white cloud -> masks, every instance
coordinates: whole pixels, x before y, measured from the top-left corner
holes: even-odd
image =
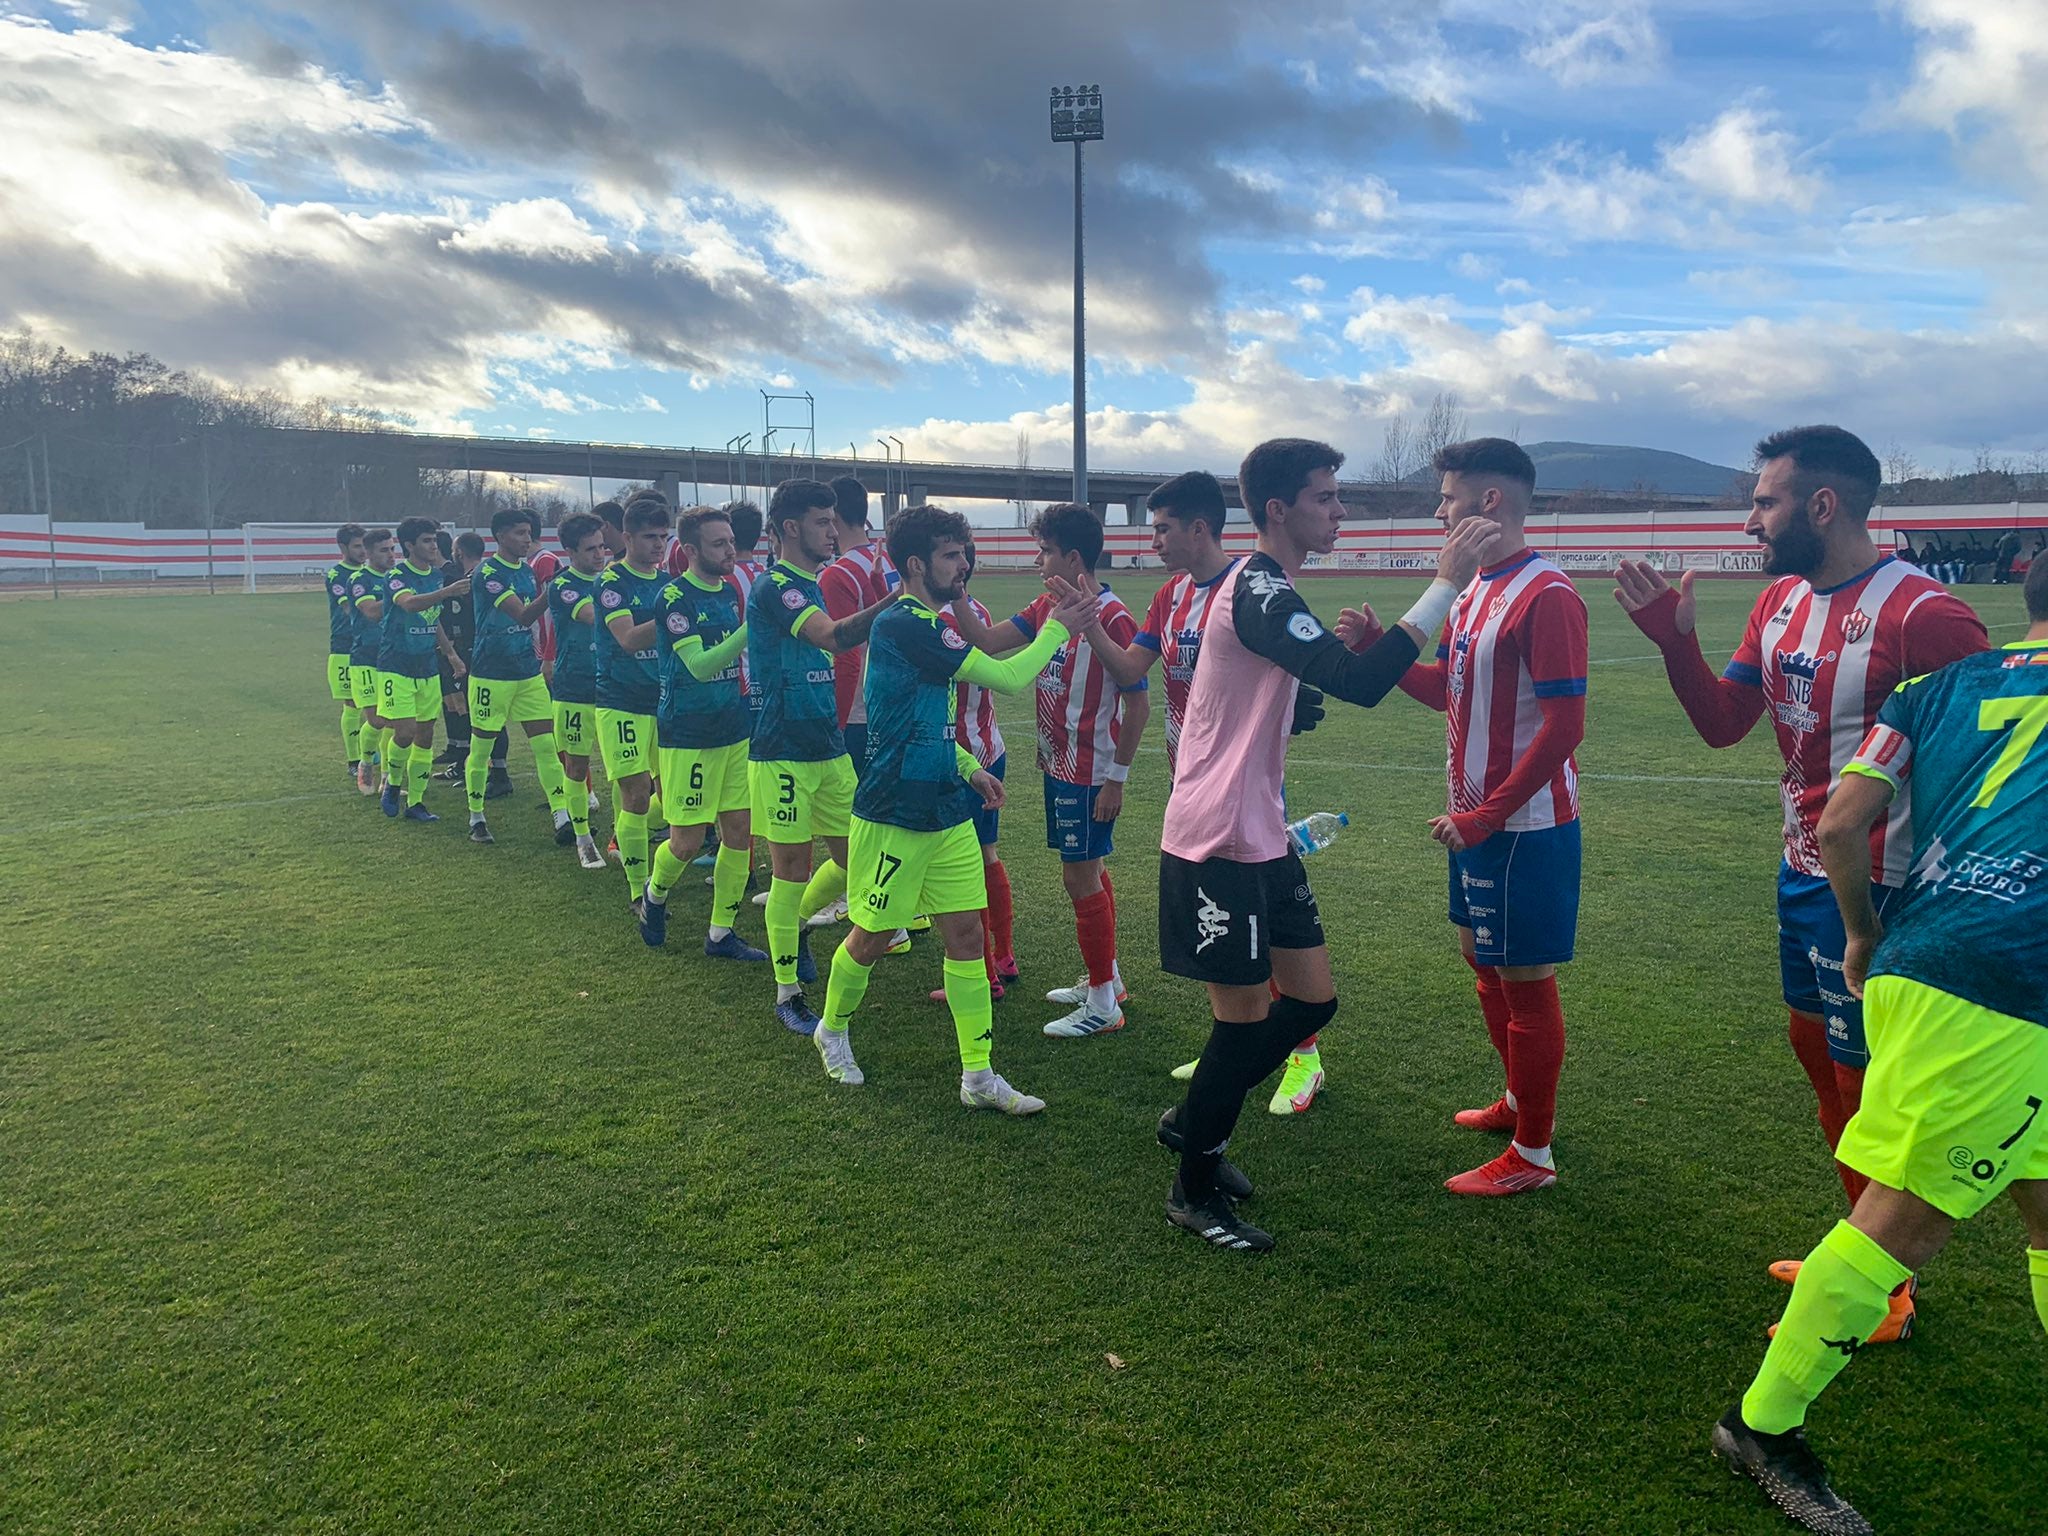
[[[1796,142],[1790,133],[1775,125],[1774,116],[1754,106],[1737,106],[1726,111],[1712,123],[1662,151],[1664,168],[1706,195],[1731,204],[1783,203],[1805,212],[1812,207],[1824,188],[1820,177],[1796,168]]]
[[[1912,85],[1899,100],[1898,109],[1907,119],[1939,126],[1961,138],[1980,132],[1989,139],[1987,161],[1995,168],[2009,167],[2013,154],[2036,179],[2048,184],[2048,0],[1899,0],[1908,21],[1924,33]]]
[[[1303,274],[1292,279],[1292,285],[1305,294],[1313,295],[1322,293],[1326,286],[1325,280],[1318,276]]]
[[[1533,8],[1544,16],[1524,50],[1524,58],[1570,88],[1617,80],[1636,81],[1657,70],[1664,62],[1665,44],[1642,0],[1626,0],[1619,4],[1597,4],[1589,8],[1584,5],[1557,5]]]

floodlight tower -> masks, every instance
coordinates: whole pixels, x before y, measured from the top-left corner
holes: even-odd
[[[1079,87],[1053,87],[1051,93],[1051,137],[1054,142],[1072,142],[1074,150],[1074,268],[1073,501],[1087,505],[1084,262],[1083,144],[1104,139],[1102,97],[1098,84]]]

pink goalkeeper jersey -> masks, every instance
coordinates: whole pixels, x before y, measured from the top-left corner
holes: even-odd
[[[1233,575],[1218,584],[1201,642],[1202,659],[1191,682],[1179,743],[1178,764],[1165,814],[1161,850],[1192,863],[1219,857],[1242,863],[1262,863],[1287,853],[1282,795],[1286,752],[1298,683],[1296,676],[1248,648],[1238,631],[1236,610],[1276,587],[1292,587],[1277,565],[1262,556],[1233,566]]]
[[[1529,749],[1542,723],[1542,698],[1584,695],[1587,687],[1587,615],[1585,603],[1563,571],[1533,551],[1499,567],[1480,572],[1456,598],[1438,654],[1446,672],[1448,810],[1455,815],[1477,810]],[[1579,816],[1575,758],[1568,756],[1555,775],[1505,821],[1504,830],[1516,833],[1568,824]]]
[[[1234,560],[1206,584],[1198,581],[1188,572],[1177,573],[1157,590],[1135,642],[1160,654],[1166,701],[1165,743],[1170,777],[1176,771],[1178,746],[1203,636],[1212,610],[1237,564]]]
[[[1836,587],[1817,591],[1802,577],[1779,577],[1760,594],[1741,642],[1723,674],[1732,681],[1761,689],[1786,763],[1781,781],[1786,859],[1796,871],[1825,878],[1816,835],[1819,819],[1833,784],[1856,754],[1885,701],[1899,684],[1989,647],[1983,624],[1969,607],[1915,567],[1888,556],[1862,575]],[[1900,795],[1872,831],[1873,876],[1886,887],[1903,885],[1911,859],[1910,796]]]

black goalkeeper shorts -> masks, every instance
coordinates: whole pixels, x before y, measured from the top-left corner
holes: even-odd
[[[1159,929],[1162,966],[1169,973],[1217,985],[1242,986],[1263,984],[1271,978],[1270,948],[1315,949],[1326,943],[1318,908],[1299,857],[1290,851],[1280,858],[1260,863],[1245,863],[1219,858],[1193,862],[1162,852],[1159,888]]]

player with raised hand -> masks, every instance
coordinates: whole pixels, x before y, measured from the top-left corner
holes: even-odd
[[[494,841],[482,812],[493,747],[513,722],[519,723],[528,738],[538,777],[553,815],[559,844],[576,837],[554,730],[554,702],[542,674],[531,626],[546,613],[549,599],[525,557],[540,538],[540,516],[529,509],[504,509],[493,515],[492,532],[498,549],[470,575],[476,619],[467,694],[471,733],[464,774],[472,842],[486,844]]]
[[[1866,1181],[1848,1219],[1837,1223],[1800,1265],[1792,1293],[1754,1382],[1712,1432],[1714,1451],[1757,1483],[1794,1522],[1816,1533],[1870,1532],[1872,1526],[1836,1495],[1801,1429],[1809,1406],[1890,1314],[1892,1294],[1939,1253],[1956,1227],[2010,1189],[2028,1230],[2027,1263],[2035,1311],[2048,1328],[2048,966],[2048,562],[2037,562],[2026,579],[2027,637],[2001,650],[1977,653],[1899,685],[1885,701],[1820,816],[1816,839],[1845,932],[1843,988],[1862,1000],[1869,1058],[1860,1106],[1842,1134],[1836,1153]],[[1902,799],[1911,803],[1911,883],[1890,896],[1880,916],[1873,876],[1892,843],[1874,841]]]
[[[385,578],[385,597],[357,603],[360,611],[382,619],[383,633],[379,659],[379,714],[393,732],[382,804],[386,816],[398,817],[402,793],[404,818],[418,823],[440,820],[422,804],[431,773],[434,725],[441,711],[440,664],[443,653],[454,662],[453,647],[438,626],[441,602],[470,591],[470,581],[443,582],[438,562],[437,525],[427,518],[415,517],[400,521],[395,534],[403,556]]]
[[[1816,1094],[1819,1121],[1831,1152],[1860,1101],[1866,1053],[1861,1004],[1841,982],[1846,937],[1820,858],[1817,827],[1830,792],[1896,685],[1988,647],[1984,626],[1970,608],[1912,565],[1878,549],[1866,528],[1883,476],[1877,458],[1859,438],[1837,426],[1808,426],[1777,432],[1757,444],[1758,478],[1745,531],[1762,545],[1769,582],[1754,604],[1741,642],[1720,677],[1706,665],[1697,634],[1692,571],[1675,588],[1647,562],[1623,560],[1617,570],[1616,599],[1661,653],[1672,688],[1702,739],[1715,748],[1737,743],[1768,709],[1783,759],[1784,855],[1778,879],[1779,959],[1792,1047]],[[1872,831],[1873,901],[1880,915],[1908,877],[1912,833],[1902,799]],[[1902,1337],[1911,1329],[1915,1302],[1907,1285],[1872,1342]],[[1837,1171],[1852,1207],[1862,1190],[1863,1176],[1838,1162]],[[1797,1266],[1782,1260],[1771,1272],[1789,1280]]]
[[[829,486],[812,479],[792,479],[775,487],[767,518],[779,542],[779,559],[751,589],[746,609],[748,671],[763,700],[749,746],[751,829],[770,846],[772,879],[766,911],[769,946],[777,987],[776,1017],[787,1029],[810,1035],[819,1023],[801,988],[816,975],[803,940],[802,921],[846,891],[846,850],[856,778],[837,717],[834,656],[866,642],[873,622],[888,600],[836,621],[825,613],[817,575],[836,551],[836,497]],[[812,841],[824,838],[829,859],[813,874]]]
[[[666,503],[656,498],[634,500],[623,512],[625,552],[598,578],[596,602],[596,717],[601,756],[613,787],[615,834],[637,924],[648,871],[649,822],[653,804],[658,748],[656,715],[660,692],[657,634],[661,590],[668,583],[658,566],[670,533],[671,517]]]
[[[1450,913],[1507,1086],[1501,1098],[1483,1108],[1457,1111],[1456,1124],[1512,1136],[1507,1150],[1446,1184],[1457,1195],[1502,1196],[1548,1187],[1557,1179],[1549,1142],[1566,1039],[1555,969],[1572,958],[1580,891],[1580,831],[1574,751],[1584,735],[1588,650],[1586,605],[1565,573],[1529,547],[1525,533],[1537,472],[1527,453],[1512,440],[1484,438],[1445,446],[1433,459],[1441,481],[1437,518],[1448,530],[1475,516],[1498,524],[1501,532],[1485,566],[1458,596],[1433,662],[1411,668],[1400,681],[1403,691],[1447,716],[1447,811],[1430,822],[1430,834],[1449,851]],[[1345,610],[1338,627],[1348,644],[1360,649],[1377,634],[1369,611]]]
[[[1299,686],[1370,708],[1390,691],[1440,629],[1454,599],[1488,553],[1498,525],[1475,516],[1449,532],[1440,556],[1438,577],[1398,625],[1363,653],[1353,653],[1315,617],[1293,583],[1309,554],[1333,551],[1344,513],[1335,476],[1344,456],[1326,443],[1279,438],[1252,449],[1240,467],[1240,490],[1259,534],[1257,552],[1240,564],[1212,609],[1179,743],[1178,766],[1161,836],[1159,931],[1163,968],[1206,984],[1214,1023],[1183,1103],[1162,1115],[1157,1136],[1181,1161],[1167,1200],[1168,1220],[1215,1246],[1241,1252],[1271,1249],[1273,1237],[1236,1214],[1235,1202],[1251,1193],[1249,1180],[1223,1157],[1247,1093],[1333,1018],[1338,1005],[1322,923],[1302,865],[1286,837],[1281,786]]]
[[[984,963],[981,913],[986,904],[984,864],[973,826],[975,807],[1000,808],[1004,788],[955,737],[956,687],[963,682],[1008,693],[1026,690],[1073,628],[1093,622],[1098,600],[1052,579],[1056,601],[1023,651],[999,661],[974,648],[942,620],[940,609],[964,598],[971,530],[964,517],[933,505],[901,513],[889,530],[889,551],[900,578],[900,592],[873,621],[865,683],[871,759],[856,791],[849,843],[849,934],[832,960],[824,1015],[813,1035],[829,1077],[852,1086],[864,1081],[850,1046],[849,1020],[866,992],[872,970],[907,915],[928,914],[945,947],[944,986],[963,1066],[959,1094],[965,1106],[1023,1116],[1041,1111],[1045,1101],[1014,1089],[991,1068],[991,991]]]
[[[602,870],[606,863],[589,829],[590,763],[598,739],[596,715],[596,627],[594,617],[599,581],[605,566],[605,537],[603,521],[594,513],[573,513],[563,519],[557,535],[569,563],[549,580],[546,591],[555,653],[549,683],[554,719],[553,740],[562,758],[567,802],[579,864],[585,869]]]
[[[377,668],[382,646],[382,606],[388,595],[388,575],[396,560],[396,541],[391,529],[377,528],[364,534],[365,563],[351,576],[349,605],[353,620],[349,676],[351,694],[362,717],[359,738],[361,758],[356,786],[362,795],[379,795],[388,780],[385,770],[390,760],[393,732],[377,709],[382,694]]]
[[[1094,624],[1054,651],[1037,685],[1038,763],[1043,775],[1048,846],[1060,856],[1063,886],[1074,909],[1076,934],[1086,972],[1074,987],[1051,990],[1046,997],[1072,1010],[1043,1027],[1047,1036],[1079,1038],[1121,1030],[1125,992],[1117,961],[1115,898],[1104,861],[1113,850],[1113,828],[1150,707],[1141,666],[1130,685],[1120,689],[1103,652],[1113,646],[1119,654],[1135,640],[1137,625],[1121,601],[1095,575],[1104,540],[1102,523],[1088,506],[1070,503],[1051,506],[1039,512],[1030,529],[1039,546],[1036,564],[1041,574],[1092,595],[1098,606]],[[998,626],[984,627],[958,607],[954,616],[964,639],[989,654],[1005,655],[1028,643],[1058,600],[1049,592]]]
[[[749,869],[748,710],[739,685],[739,660],[748,636],[737,591],[728,580],[737,556],[729,518],[717,509],[698,507],[682,516],[676,534],[688,557],[685,571],[663,587],[657,637],[661,650],[661,690],[657,716],[661,774],[670,824],[668,837],[656,847],[641,916],[641,937],[652,947],[665,941],[668,895],[683,876],[710,827],[717,825],[722,836],[714,874],[713,910],[703,952],[712,958],[765,962],[768,954],[743,942],[734,931]]]
[[[363,723],[361,710],[353,695],[350,672],[356,625],[351,590],[355,576],[366,565],[365,529],[350,522],[336,530],[336,543],[341,559],[327,569],[322,578],[327,597],[330,631],[327,671],[331,699],[339,704],[341,731],[349,780],[358,783],[364,754],[360,739]]]
[[[988,902],[983,914],[984,955],[993,998],[999,999],[1019,975],[1014,950],[1014,897],[1007,873],[998,851],[1001,808],[985,806],[974,811],[974,827],[982,855]],[[1007,757],[1006,744],[997,721],[994,691],[981,684],[962,682],[958,685],[955,738],[998,783],[1006,780]],[[958,633],[955,608],[965,605],[984,628],[993,622],[988,609],[968,593],[943,605],[939,613],[948,629]],[[977,559],[973,543],[967,544],[965,581],[971,581]],[[932,1001],[945,1001],[944,988],[931,993]]]

